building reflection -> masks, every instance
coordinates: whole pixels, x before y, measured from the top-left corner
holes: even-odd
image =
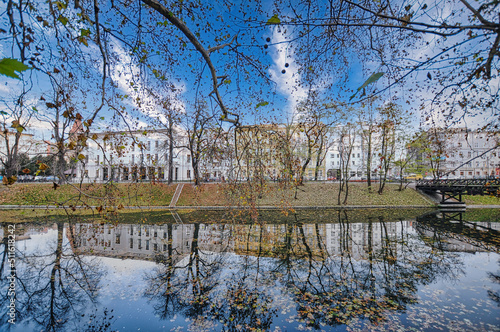
[[[372,252],[379,252],[386,248],[388,239],[401,240],[408,236],[417,235],[427,238],[436,236],[438,231],[442,249],[453,251],[465,251],[470,252],[491,250],[490,246],[486,246],[463,235],[452,236],[424,221],[403,220],[396,222],[385,222],[381,219],[375,218],[363,222],[351,223],[345,218],[335,223],[311,224],[199,224],[198,237],[194,238],[195,224],[174,224],[152,225],[128,224],[92,224],[82,223],[72,224],[74,239],[73,247],[81,253],[125,259],[153,260],[155,255],[162,254],[167,251],[169,241],[171,241],[175,263],[181,260],[190,252],[193,241],[197,241],[199,249],[206,252],[233,252],[239,255],[245,255],[277,257],[285,242],[298,253],[306,247],[315,258],[324,258],[349,254],[350,258],[356,260],[367,260]],[[478,223],[472,224],[479,228],[500,230],[499,223]]]

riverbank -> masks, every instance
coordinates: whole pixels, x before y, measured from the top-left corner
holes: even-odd
[[[181,189],[177,184],[123,183],[108,185],[99,184],[65,185],[55,187],[53,184],[17,184],[7,187],[0,187],[0,210],[8,210],[66,209],[69,211],[78,210],[80,214],[84,210],[100,213],[108,211],[122,211],[131,209],[162,210],[174,208],[180,210],[189,209],[221,210],[230,208],[245,209],[289,210],[298,209],[325,209],[338,208],[349,209],[372,208],[423,208],[436,206],[437,202],[410,187],[400,192],[397,184],[388,183],[382,195],[378,194],[376,185],[370,192],[365,183],[350,183],[347,204],[338,204],[339,183],[309,182],[302,186],[286,188],[275,183],[267,183],[259,188],[246,183],[236,185],[212,183],[196,187],[191,184],[184,184],[177,201],[172,202],[176,188]],[[499,208],[500,198],[481,196],[462,196],[468,208]]]
[[[397,184],[387,184],[382,195],[378,195],[376,186],[369,192],[365,183],[351,183],[346,204],[338,204],[339,183],[318,183],[310,182],[296,188],[284,188],[278,184],[272,183],[257,187],[244,183],[236,185],[222,184],[206,184],[196,187],[191,184],[184,185],[180,196],[175,204],[176,207],[227,207],[231,206],[242,207],[313,207],[368,206],[432,206],[433,202],[413,189],[409,188],[399,192]],[[72,206],[77,207],[84,206],[158,207],[167,207],[171,205],[177,185],[143,183],[139,184],[120,184],[106,186],[101,184],[65,185],[56,187],[52,184],[18,184],[0,189],[0,206]]]

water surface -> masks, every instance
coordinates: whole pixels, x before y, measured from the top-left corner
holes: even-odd
[[[15,325],[9,323],[8,276],[12,273],[8,255],[10,226],[3,223],[0,330],[17,331],[243,331],[256,330],[281,331],[310,330],[338,331],[437,330],[470,331],[500,331],[500,268],[499,223],[493,211],[462,213],[418,213],[412,216],[406,211],[374,211],[361,213],[342,211],[300,212],[286,216],[263,216],[251,223],[232,218],[202,215],[199,223],[177,214],[175,222],[156,220],[100,222],[85,219],[40,223],[24,223],[15,225]]]

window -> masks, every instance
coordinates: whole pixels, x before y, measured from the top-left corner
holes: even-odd
[[[97,155],[96,160],[96,164],[99,164],[100,162],[100,155]]]
[[[147,144],[147,150],[150,151],[151,149],[151,141],[148,141]]]
[[[186,162],[189,163],[191,162],[191,158],[190,157],[192,156],[188,155],[187,154]]]
[[[122,180],[128,180],[129,178],[129,171],[128,167],[124,167],[123,169],[122,176]]]
[[[158,162],[158,154],[155,154],[155,162]]]
[[[120,234],[117,234],[115,240],[115,244],[120,244]]]
[[[360,158],[360,153],[357,153],[357,157]]]
[[[353,165],[355,165],[355,161],[353,159],[352,164]]]
[[[159,141],[155,141],[155,148],[158,149],[159,145]]]
[[[150,240],[146,240],[146,248],[144,249],[149,250],[150,244]]]
[[[131,159],[131,163],[134,164],[135,162],[135,156],[136,155],[132,154]]]
[[[131,237],[129,241],[130,245],[131,250],[133,247],[133,240]]]
[[[191,172],[188,168],[187,173],[187,178],[190,179],[191,177]]]

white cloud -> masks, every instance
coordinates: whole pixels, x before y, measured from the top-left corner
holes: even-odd
[[[294,61],[295,55],[293,50],[288,42],[286,34],[277,27],[273,27],[271,42],[273,43],[272,50],[271,56],[274,63],[269,70],[272,80],[276,82],[278,91],[283,95],[287,102],[285,112],[286,110],[286,117],[291,121],[294,113],[299,102],[307,97],[308,93],[306,88],[301,85],[301,78],[299,73],[299,69]],[[289,67],[285,67],[287,63]]]
[[[125,94],[129,96],[125,102],[132,108],[137,108],[143,117],[145,117],[144,121],[138,120],[133,120],[141,127],[147,127],[146,121],[159,121],[165,124],[167,120],[158,104],[160,98],[162,99],[169,98],[171,103],[181,112],[185,112],[185,104],[178,96],[188,90],[184,81],[180,81],[174,84],[175,92],[162,88],[153,82],[145,80],[144,76],[135,60],[130,56],[129,52],[122,47],[119,41],[113,39],[113,48],[117,55],[118,59],[111,72],[111,78],[120,90]],[[140,99],[140,107],[132,101]],[[153,96],[152,93],[156,93],[159,97]],[[133,116],[129,115],[130,119]]]

